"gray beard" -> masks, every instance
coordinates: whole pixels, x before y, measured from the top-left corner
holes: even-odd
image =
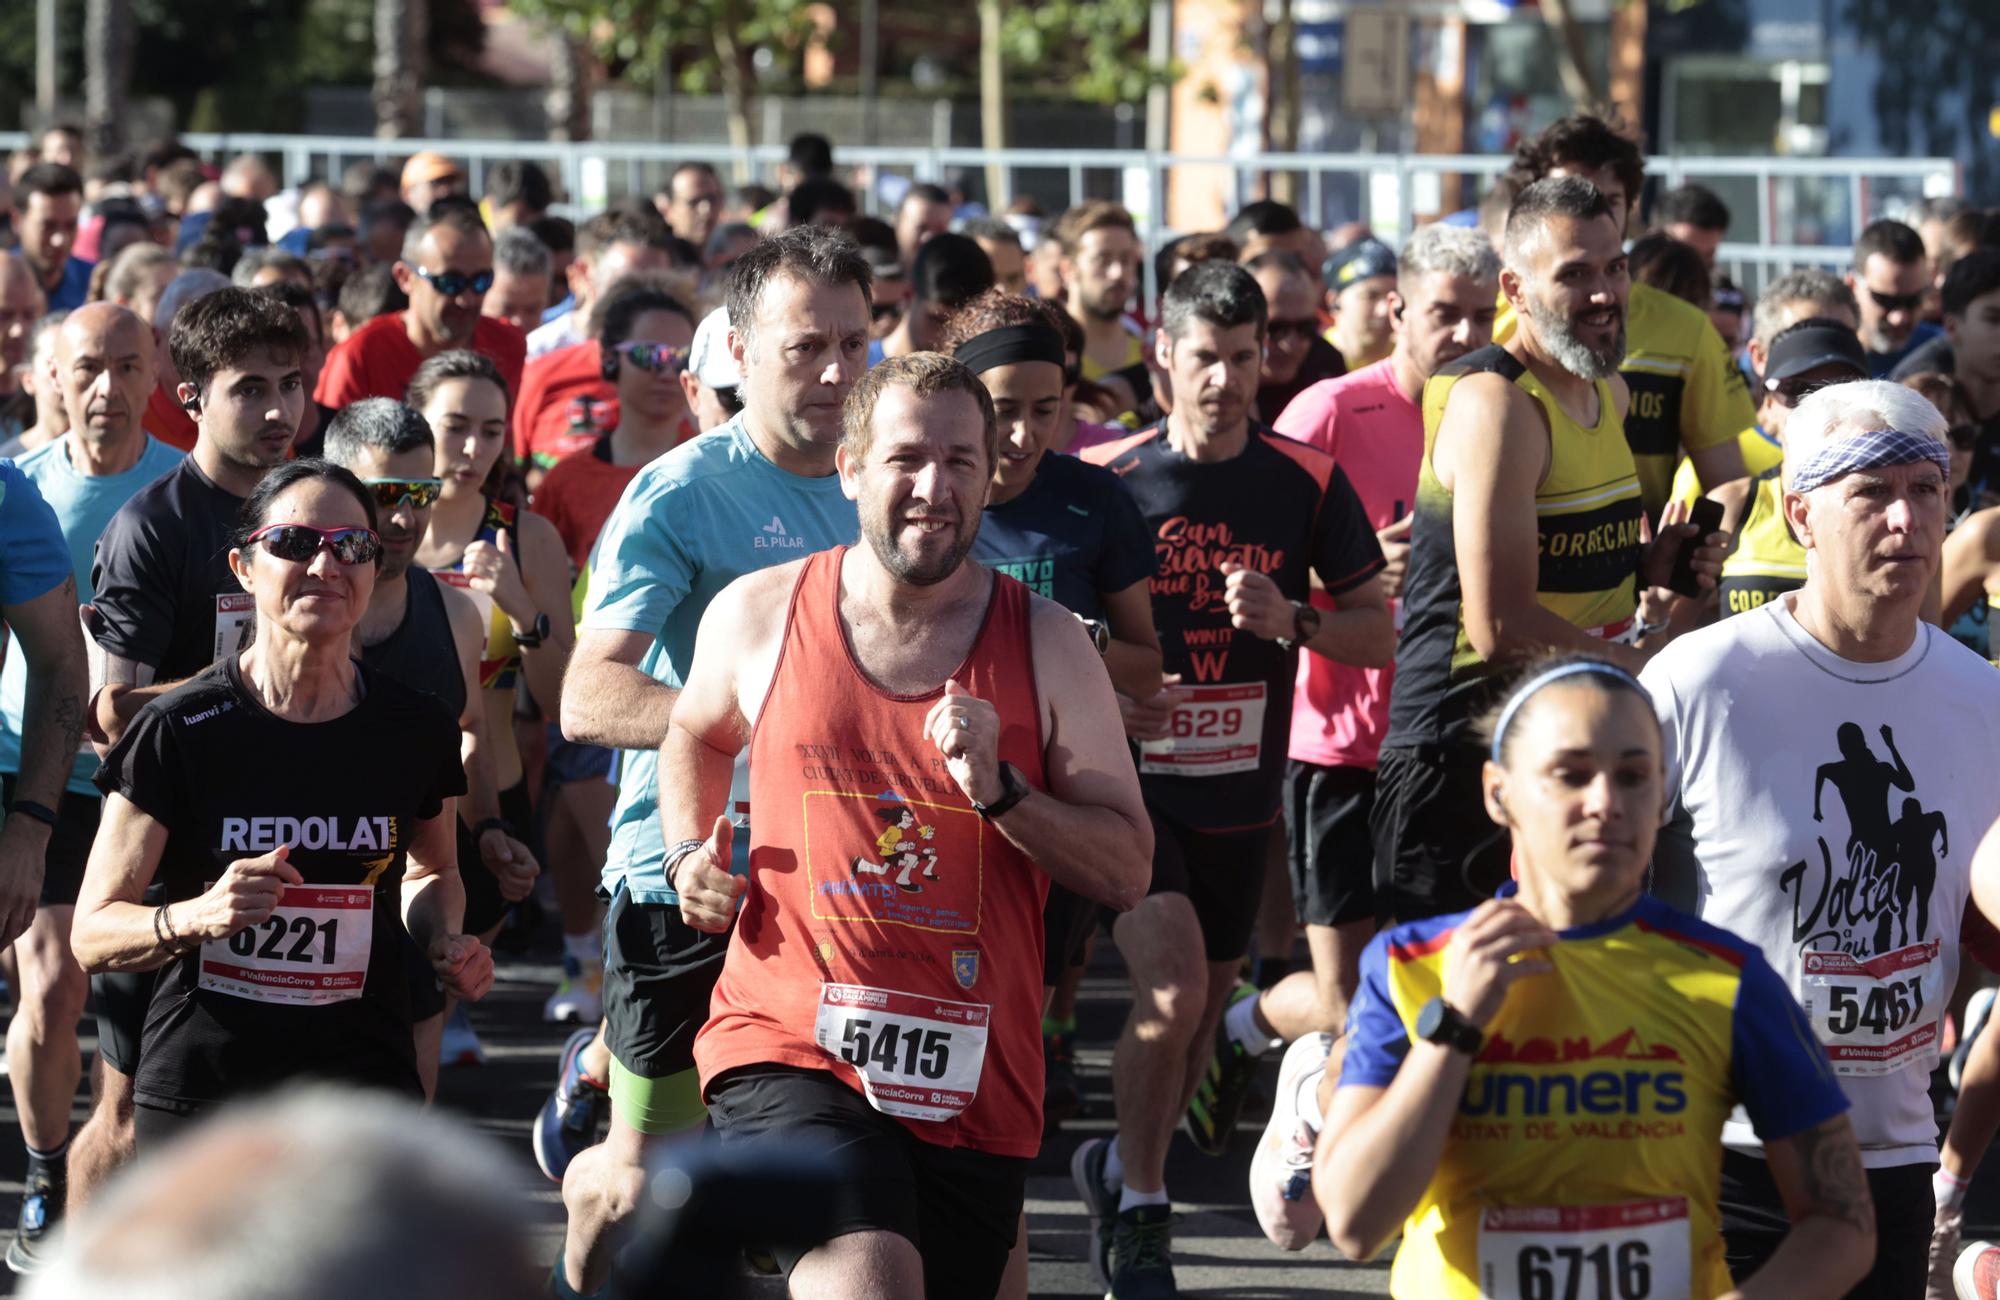
[[[1578,378],[1589,381],[1608,379],[1617,372],[1625,356],[1625,334],[1622,313],[1614,343],[1600,352],[1587,346],[1574,331],[1568,318],[1544,311],[1531,294],[1527,299],[1528,315],[1535,322],[1540,339],[1562,368]]]

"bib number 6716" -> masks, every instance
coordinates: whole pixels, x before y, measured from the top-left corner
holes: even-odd
[[[1648,1300],[1652,1295],[1652,1271],[1649,1248],[1645,1241],[1627,1241],[1614,1246],[1605,1242],[1588,1249],[1571,1245],[1522,1247],[1519,1255],[1517,1283],[1521,1300]]]
[[[907,1078],[921,1077],[933,1081],[944,1077],[950,1062],[950,1034],[944,1030],[900,1026],[892,1021],[879,1024],[869,1019],[857,1018],[845,1021],[839,1055],[850,1065],[861,1068],[873,1063],[882,1072]]]

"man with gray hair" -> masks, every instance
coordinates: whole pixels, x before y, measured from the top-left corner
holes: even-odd
[[[507,321],[526,333],[538,327],[548,303],[552,262],[551,251],[526,225],[509,226],[501,233],[494,246],[494,280],[482,307],[482,316]]]
[[[210,268],[190,268],[177,275],[160,294],[152,318],[155,337],[156,384],[149,398],[143,424],[146,432],[163,442],[184,452],[191,452],[198,436],[193,414],[183,407],[176,391],[182,379],[173,362],[168,342],[175,319],[185,307],[215,292],[231,287],[228,277]]]
[[[525,1245],[532,1236],[516,1173],[492,1142],[453,1118],[382,1094],[323,1089],[238,1105],[122,1177],[74,1223],[51,1266],[25,1292],[43,1300],[425,1300],[450,1296],[502,1300],[532,1300],[541,1295]]]
[[[1982,912],[2000,916],[2000,881],[1974,882],[1971,850],[2000,813],[2000,680],[1987,663],[1919,616],[1939,569],[1950,490],[1945,420],[1922,395],[1894,384],[1862,380],[1822,388],[1801,401],[1787,423],[1783,460],[1785,519],[1808,555],[1803,587],[1677,641],[1643,671],[1661,722],[1671,804],[1655,857],[1655,893],[1752,941],[1802,1002],[1848,1096],[1876,1213],[1877,1262],[1855,1296],[1905,1298],[1924,1294],[1939,1140],[1928,1091],[1943,1011],[1958,974],[1960,921],[1976,888]],[[1731,1272],[1752,1274],[1782,1238],[1789,1222],[1760,1145],[1739,1111],[1725,1127],[1720,1209]],[[1808,1163],[1809,1186],[1861,1175]]]

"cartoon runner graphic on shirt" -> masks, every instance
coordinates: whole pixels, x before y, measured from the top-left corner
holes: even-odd
[[[876,840],[875,848],[879,863],[858,856],[851,861],[853,874],[885,875],[894,869],[899,872],[895,883],[903,892],[920,893],[924,887],[912,880],[912,874],[920,869],[923,879],[935,882],[939,879],[936,870],[937,852],[927,844],[936,834],[934,826],[919,824],[914,811],[895,794],[886,793],[875,813],[887,824]]]

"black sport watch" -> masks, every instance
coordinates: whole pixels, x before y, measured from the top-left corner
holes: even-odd
[[[551,621],[546,613],[538,612],[528,633],[524,634],[517,630],[513,634],[515,645],[522,649],[539,647],[547,640],[551,633]]]
[[[1440,997],[1432,997],[1419,1011],[1415,1025],[1418,1036],[1426,1041],[1476,1057],[1483,1044],[1485,1034]]]
[[[1002,761],[999,766],[999,772],[1003,787],[1002,795],[990,804],[972,803],[972,807],[983,820],[994,820],[1011,810],[1030,793],[1031,788],[1013,764]]]
[[[1276,642],[1283,650],[1290,651],[1309,640],[1319,632],[1322,621],[1320,611],[1306,602],[1293,601],[1294,625],[1292,636],[1276,638]]]

